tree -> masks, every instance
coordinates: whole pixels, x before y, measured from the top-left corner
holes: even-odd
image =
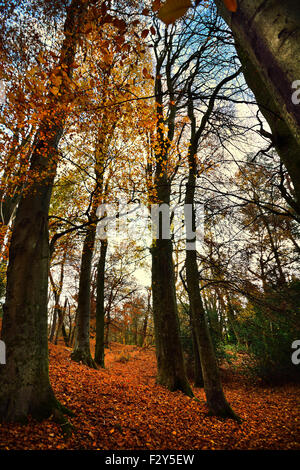
[[[191,220],[187,220],[187,214],[185,218],[186,226],[186,278],[191,312],[192,326],[194,330],[197,344],[200,355],[204,386],[209,410],[211,414],[239,419],[232,410],[225,398],[223,392],[217,363],[209,329],[207,323],[199,286],[199,275],[197,262],[196,241],[195,234],[191,238],[190,230],[196,234],[195,196],[196,182],[198,173],[197,162],[197,153],[200,139],[213,112],[217,95],[220,89],[229,81],[234,79],[240,72],[239,70],[233,74],[227,77],[219,82],[211,96],[206,110],[197,128],[197,125],[192,98],[190,99],[188,107],[189,116],[191,121],[191,136],[188,157],[189,168],[188,179],[186,187],[185,202],[186,207],[191,208]]]
[[[83,245],[79,285],[76,336],[74,350],[71,355],[72,359],[93,367],[97,367],[91,356],[89,339],[90,331],[91,281],[92,263],[96,236],[97,210],[100,205],[107,203],[108,199],[113,197],[109,191],[113,192],[108,182],[112,177],[112,163],[117,170],[118,166],[117,146],[122,135],[129,133],[134,124],[134,104],[130,103],[131,93],[137,93],[139,85],[134,84],[141,78],[140,63],[144,60],[143,54],[139,53],[139,47],[135,50],[133,49],[136,39],[128,30],[126,36],[127,42],[125,43],[125,36],[119,37],[110,25],[106,28],[102,28],[102,34],[99,39],[99,33],[90,35],[93,40],[82,65],[85,70],[88,66],[90,81],[89,85],[93,87],[93,94],[89,97],[90,102],[88,107],[86,98],[84,101],[85,111],[89,121],[86,127],[91,130],[94,150],[93,162],[95,174],[95,181],[91,196],[88,212],[89,223]],[[102,364],[103,346],[102,329],[104,319],[99,319],[104,312],[100,289],[101,281],[99,280],[98,291],[97,315],[98,325],[98,342],[96,338],[96,352],[97,360]],[[104,272],[106,251],[103,243],[101,252],[103,256],[99,272],[102,277]],[[132,125],[127,124],[124,131],[122,127],[126,122],[126,115],[131,112]],[[124,165],[124,155],[122,154],[120,165]],[[129,48],[125,57],[124,53],[124,46]]]
[[[300,107],[292,97],[296,92],[295,85],[300,76],[300,63],[294,58],[299,56],[300,48],[300,34],[299,30],[300,16],[300,6],[293,0],[282,2],[275,0],[264,2],[260,0],[239,0],[237,11],[229,12],[221,1],[217,0],[216,3],[222,16],[232,31],[235,38],[237,51],[243,67],[243,72],[248,85],[255,95],[257,103],[271,130],[270,139],[287,169],[294,185],[295,195],[299,214],[300,188]]]
[[[278,0],[265,2],[261,0],[215,0],[218,10],[234,35],[237,52],[243,68],[244,76],[249,87],[255,95],[257,103],[271,130],[270,140],[276,149],[288,171],[293,183],[297,208],[299,214],[300,186],[299,182],[300,164],[299,152],[300,138],[300,109],[298,105],[298,94],[300,70],[299,62],[294,59],[299,55],[299,34],[300,8],[293,0],[289,0],[283,3]],[[188,10],[191,2],[178,2],[176,6],[167,0],[160,9],[158,14],[167,24],[173,22]],[[267,131],[263,130],[266,136]]]
[[[157,37],[154,42],[155,64],[156,125],[154,141],[154,158],[155,172],[149,196],[150,205],[156,204],[158,213],[157,220],[156,236],[151,246],[152,262],[152,280],[153,312],[158,370],[158,382],[173,391],[177,389],[192,397],[192,392],[186,377],[182,348],[179,335],[179,326],[174,273],[172,240],[164,232],[163,224],[166,219],[160,215],[160,211],[166,209],[170,218],[170,209],[172,182],[176,165],[171,160],[172,152],[176,143],[178,128],[177,122],[178,110],[182,104],[186,87],[182,82],[184,73],[193,65],[193,61],[197,56],[197,52],[187,53],[188,43],[193,49],[193,33],[189,30],[193,26],[191,21],[177,38],[175,26],[170,32],[166,28],[161,31],[157,28]]]
[[[97,266],[97,285],[96,289],[97,294],[96,301],[96,334],[95,357],[95,362],[104,368],[104,358],[105,336],[105,308],[104,299],[105,277],[105,266],[108,243],[106,239],[101,240],[100,249],[100,254]]]
[[[0,395],[0,416],[2,420],[23,421],[29,414],[40,419],[49,416],[56,411],[66,411],[57,401],[50,385],[48,371],[47,314],[48,276],[49,268],[48,211],[57,162],[57,147],[61,136],[68,111],[69,93],[68,83],[71,79],[74,67],[76,51],[80,37],[79,26],[87,12],[87,4],[78,0],[73,0],[67,9],[64,29],[65,35],[61,48],[59,61],[56,68],[57,74],[61,77],[58,92],[49,91],[47,114],[40,122],[31,159],[30,171],[34,178],[29,189],[22,195],[17,209],[9,253],[9,263],[7,275],[7,287],[2,330],[2,336],[7,348],[7,366],[0,371],[1,390]]]
[[[229,24],[238,44],[243,50],[256,71],[260,83],[265,83],[272,102],[276,104],[278,113],[286,124],[299,146],[300,140],[300,113],[299,108],[293,101],[291,96],[295,90],[293,83],[299,78],[300,72],[299,62],[294,60],[299,54],[300,47],[299,34],[300,8],[293,0],[289,0],[283,3],[278,0],[263,2],[259,0],[241,0],[237,2],[237,10],[231,13],[217,0],[216,2],[225,21]]]

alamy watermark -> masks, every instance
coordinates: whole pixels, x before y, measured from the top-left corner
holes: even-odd
[[[0,365],[6,364],[6,346],[4,342],[0,340]]]
[[[198,244],[203,241],[204,233],[204,205],[201,203],[193,205],[189,204],[177,205],[171,208],[169,204],[153,204],[148,208],[140,203],[124,203],[121,199],[115,204],[102,204],[98,207],[97,214],[99,221],[97,227],[97,237],[100,239],[106,239],[112,236],[127,236],[128,239],[140,239],[151,236],[152,239],[171,239],[176,242],[186,240],[186,250],[194,250],[198,248]]]
[[[295,80],[292,84],[292,88],[296,90],[292,93],[292,95],[291,100],[292,98],[292,103],[296,105],[300,104],[300,80]]]
[[[0,105],[4,104],[6,96],[6,88],[5,83],[3,79],[1,79],[0,82]]]
[[[299,365],[300,363],[300,340],[295,340],[292,344],[292,349],[295,349],[291,357],[292,363],[295,365]]]

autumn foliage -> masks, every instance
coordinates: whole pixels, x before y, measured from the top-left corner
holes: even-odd
[[[148,0],[142,5],[135,0],[90,0],[17,2],[5,0],[5,14],[0,19],[0,57],[6,93],[0,104],[0,337],[5,343],[7,360],[0,364],[0,450],[164,450],[218,450],[299,449],[299,348],[292,354],[300,342],[300,273],[300,211],[299,146],[293,136],[295,124],[273,90],[269,63],[261,63],[261,30],[242,34],[249,15],[254,28],[261,15],[252,14],[253,3],[236,0]],[[152,217],[153,204],[168,215],[157,216],[155,229]],[[265,66],[271,79],[269,86],[263,75]],[[273,56],[265,41],[266,58]]]

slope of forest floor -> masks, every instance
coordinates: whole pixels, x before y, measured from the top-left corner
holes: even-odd
[[[292,385],[276,387],[266,387],[247,379],[233,368],[222,367],[222,375],[225,394],[233,408],[243,420],[241,425],[231,419],[223,420],[208,416],[203,389],[194,388],[195,395],[200,401],[193,400],[178,392],[172,393],[155,383],[156,367],[154,350],[113,343],[106,353],[106,370],[93,370],[70,361],[70,350],[61,345],[55,346],[50,344],[50,369],[51,381],[57,398],[74,412],[75,416],[69,420],[76,427],[71,437],[65,439],[61,433],[60,427],[51,418],[41,423],[31,421],[26,425],[0,424],[0,450],[90,449],[95,450],[150,450],[243,449],[300,449],[299,412],[299,387]]]

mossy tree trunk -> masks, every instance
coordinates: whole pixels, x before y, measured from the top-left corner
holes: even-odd
[[[34,184],[37,193],[22,197],[18,208],[9,251],[9,264],[7,274],[7,288],[2,330],[2,337],[7,347],[7,365],[0,368],[0,418],[10,421],[24,421],[28,415],[41,419],[50,416],[57,405],[49,380],[48,369],[47,316],[48,270],[49,251],[48,242],[48,211],[51,188],[51,182],[47,187]]]

